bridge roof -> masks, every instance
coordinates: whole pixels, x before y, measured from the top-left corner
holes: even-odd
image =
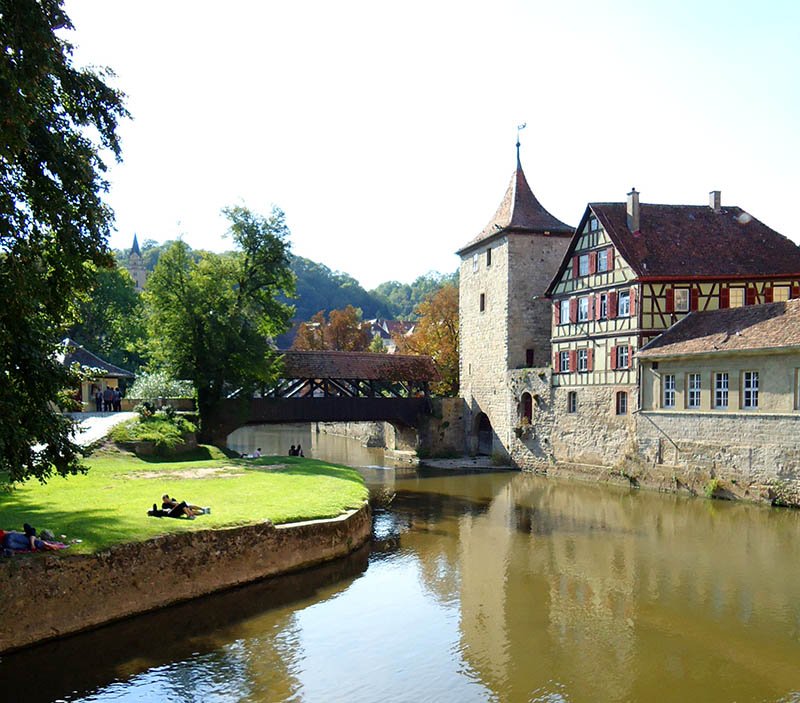
[[[430,356],[406,355],[359,352],[321,351],[300,351],[290,350],[280,352],[283,356],[285,378],[348,379],[395,381],[435,381],[441,378]]]

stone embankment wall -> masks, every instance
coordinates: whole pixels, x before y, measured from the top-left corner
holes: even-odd
[[[385,447],[385,423],[381,422],[317,422],[315,426],[316,431],[320,433],[349,438],[357,440],[365,447]]]
[[[222,530],[195,531],[162,536],[145,542],[120,545],[94,555],[38,555],[11,557],[0,562],[0,593],[5,594],[0,630],[0,653],[98,626],[109,622],[264,578],[302,569],[346,555],[369,540],[371,533],[371,510],[365,505],[362,509],[334,519],[275,526],[269,523]]]

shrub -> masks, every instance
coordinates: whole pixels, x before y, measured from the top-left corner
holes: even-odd
[[[152,441],[159,448],[171,449],[183,442],[184,435],[196,431],[195,425],[181,416],[176,416],[171,419],[161,412],[151,417],[145,417],[135,418],[119,424],[112,429],[111,435],[112,441],[119,442]]]
[[[181,398],[194,397],[194,390],[191,382],[173,379],[160,370],[139,375],[126,394],[128,398],[140,399],[154,403],[160,398]]]

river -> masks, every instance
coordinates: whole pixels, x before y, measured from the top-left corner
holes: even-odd
[[[7,701],[303,701],[312,702],[525,701],[800,701],[800,512],[697,499],[505,472],[421,472],[383,467],[382,452],[298,429],[247,430],[256,434],[238,439],[267,453],[301,442],[307,454],[327,455],[361,467],[376,500],[373,543],[350,558],[317,569],[233,590],[1,658],[0,699]]]

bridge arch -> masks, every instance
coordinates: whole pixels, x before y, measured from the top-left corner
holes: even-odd
[[[480,412],[474,417],[472,432],[477,455],[491,455],[493,448],[493,439],[494,431],[488,416],[484,412]]]

